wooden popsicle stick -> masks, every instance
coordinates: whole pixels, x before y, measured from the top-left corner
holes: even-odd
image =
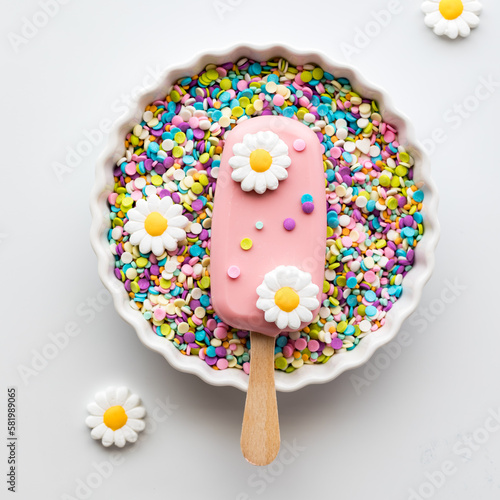
[[[277,456],[280,446],[280,436],[277,403],[274,379],[274,360],[275,338],[251,331],[251,351],[249,383],[243,419],[241,439],[240,443],[242,452],[247,461],[254,465],[262,466],[271,463]]]

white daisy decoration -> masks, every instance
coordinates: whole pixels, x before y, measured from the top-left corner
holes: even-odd
[[[267,190],[276,190],[280,182],[288,177],[287,169],[292,162],[288,154],[288,146],[277,134],[271,131],[260,131],[255,134],[246,134],[243,138],[243,142],[233,144],[233,155],[228,161],[233,170],[231,177],[235,181],[241,183],[241,190],[248,192],[253,190],[259,194],[263,194]]]
[[[480,21],[478,16],[481,12],[482,6],[480,2],[472,0],[425,0],[422,4],[422,11],[426,14],[425,19],[425,24],[432,29],[437,36],[445,35],[454,40],[459,35],[466,38],[470,33],[471,29],[477,27]]]
[[[130,241],[132,245],[139,245],[139,249],[141,253],[145,254],[151,251],[157,256],[161,256],[165,249],[169,251],[175,251],[178,246],[178,242],[186,239],[186,233],[184,229],[190,221],[186,217],[182,215],[183,207],[179,204],[174,204],[171,198],[167,196],[161,199],[156,195],[152,195],[147,198],[147,200],[141,199],[137,201],[135,208],[130,209],[127,213],[128,221],[123,228],[130,234]]]
[[[131,394],[129,390],[125,387],[110,387],[105,391],[97,393],[95,397],[95,401],[89,404],[87,408],[90,414],[86,419],[86,424],[92,429],[91,433],[91,437],[96,440],[101,440],[104,446],[108,447],[114,444],[118,447],[122,447],[128,442],[133,443],[137,441],[138,433],[144,430],[145,424],[143,418],[146,413],[144,407],[140,405],[140,398],[135,394]]]
[[[313,283],[311,274],[303,271],[294,266],[280,266],[267,273],[262,284],[258,286],[256,291],[259,296],[257,307],[265,312],[265,321],[276,324],[282,330],[286,329],[295,330],[299,329],[302,322],[311,322],[313,318],[312,312],[320,306],[317,296],[319,292],[319,287]]]

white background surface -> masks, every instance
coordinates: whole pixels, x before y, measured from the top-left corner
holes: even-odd
[[[486,3],[479,28],[467,39],[452,41],[436,37],[424,24],[418,1],[403,2],[382,31],[361,48],[358,29],[376,33],[374,14],[395,4],[384,0],[281,2],[238,0],[174,2],[170,1],[70,1],[26,42],[14,48],[11,34],[22,36],[23,18],[32,19],[41,10],[36,0],[2,1],[0,50],[2,63],[0,135],[2,142],[0,187],[1,337],[0,497],[26,500],[83,498],[208,499],[332,498],[345,500],[498,499],[500,494],[500,432],[487,416],[500,410],[497,301],[498,185],[500,178],[496,155],[500,93],[498,84],[467,118],[457,118],[456,105],[474,107],[474,93],[482,78],[500,82],[497,60],[500,3]],[[432,153],[433,173],[440,191],[442,235],[437,254],[437,266],[417,312],[403,327],[410,341],[393,360],[379,353],[372,364],[347,373],[330,383],[278,396],[282,441],[299,448],[296,456],[283,452],[273,466],[260,470],[246,463],[238,449],[245,394],[233,388],[212,388],[193,376],[174,371],[161,356],[146,349],[110,305],[101,306],[105,293],[96,273],[96,260],[89,244],[89,193],[92,186],[95,161],[107,138],[99,139],[88,155],[58,181],[53,163],[64,163],[69,148],[76,148],[101,121],[118,119],[130,94],[148,82],[145,75],[192,58],[199,50],[241,42],[287,42],[303,49],[322,49],[330,58],[355,64],[368,79],[391,93],[395,106],[409,116],[420,139],[428,139],[439,127],[446,138]],[[151,432],[120,453],[117,464],[106,478],[95,475],[95,464],[110,460],[113,453],[92,440],[85,425],[86,405],[97,391],[113,384],[125,384],[141,395],[149,412],[164,421],[149,423]],[[6,491],[6,387],[18,386],[18,492],[14,496]],[[50,335],[63,331],[73,321],[81,331],[60,353],[23,381],[19,373],[20,366],[32,368],[33,356],[47,347]],[[453,471],[438,489],[430,485],[427,475],[446,467]],[[168,401],[175,406],[168,418],[160,405]],[[347,54],[341,43],[357,46],[357,53]],[[221,20],[215,7],[228,6]],[[460,444],[467,436],[473,440],[469,445]],[[88,480],[92,489],[79,486]]]

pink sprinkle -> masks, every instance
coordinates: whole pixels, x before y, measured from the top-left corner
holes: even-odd
[[[338,147],[335,147],[331,148],[330,152],[333,158],[337,159],[340,158],[341,154],[342,154],[342,150]]]
[[[241,272],[239,267],[234,265],[228,268],[227,273],[230,278],[235,279],[239,277]]]
[[[303,338],[301,337],[295,341],[295,348],[300,351],[301,351],[307,347],[307,341]]]
[[[395,135],[393,132],[389,131],[387,131],[384,136],[384,141],[388,143],[393,142],[395,139]]]
[[[283,356],[286,357],[291,357],[293,354],[293,348],[288,344],[283,347]]]
[[[134,201],[137,201],[142,198],[142,192],[138,190],[132,192],[131,197]]]
[[[221,340],[227,337],[227,331],[223,328],[217,327],[216,329],[215,327],[214,335],[217,339]],[[231,345],[233,345],[232,343]],[[231,349],[231,346],[230,347]]]
[[[193,268],[190,265],[186,264],[181,267],[181,271],[187,276],[191,276],[193,272]]]
[[[279,107],[283,105],[284,103],[284,98],[283,96],[279,94],[275,94],[273,98],[273,103],[274,105]]]
[[[154,318],[158,321],[160,321],[164,319],[166,315],[166,311],[163,308],[159,307],[154,312]]]
[[[244,80],[239,80],[237,84],[237,86],[238,90],[242,91],[246,89],[248,87],[248,83]]]
[[[247,374],[249,374],[250,370],[250,363],[248,362],[244,362],[246,363],[243,363],[242,367],[243,371]]]
[[[369,283],[373,283],[375,280],[375,273],[372,271],[368,271],[364,273],[364,280],[368,282]]]
[[[346,236],[345,236],[343,237],[342,238],[342,243],[344,247],[349,248],[352,246],[352,241],[350,237]]]
[[[133,175],[137,172],[135,163],[132,162],[128,164],[127,165],[125,168],[125,172],[129,175]]]
[[[118,193],[114,192],[108,196],[108,202],[111,204],[109,205],[114,205],[118,196]]]
[[[191,117],[188,122],[190,127],[194,129],[198,128],[199,123],[199,119],[196,117]]]
[[[299,152],[303,151],[306,148],[306,144],[304,140],[302,139],[296,139],[293,144],[294,149]]]
[[[221,370],[227,369],[228,367],[228,363],[227,359],[223,358],[219,358],[216,364],[218,369],[219,368]]]
[[[313,339],[309,341],[308,346],[308,347],[311,352],[315,352],[318,351],[319,347],[319,342],[316,340]]]

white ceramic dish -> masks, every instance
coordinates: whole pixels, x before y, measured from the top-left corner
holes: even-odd
[[[354,350],[336,355],[325,364],[317,365],[306,365],[291,373],[275,371],[276,390],[290,392],[311,384],[328,382],[347,370],[367,362],[377,349],[394,338],[403,322],[417,307],[425,284],[431,275],[434,265],[434,253],[439,235],[439,224],[437,218],[438,194],[431,176],[429,160],[415,139],[413,130],[407,119],[392,106],[390,99],[384,91],[370,84],[352,67],[337,64],[316,51],[302,51],[281,45],[264,46],[238,45],[223,51],[206,52],[182,66],[166,70],[158,83],[144,92],[131,107],[128,114],[114,125],[105,150],[100,157],[96,169],[96,177],[90,203],[92,215],[91,242],[98,259],[98,273],[103,283],[111,293],[116,309],[122,318],[134,327],[141,341],[149,348],[160,353],[178,370],[195,374],[208,383],[216,386],[229,385],[246,392],[249,377],[240,370],[230,369],[219,371],[214,370],[197,357],[183,355],[167,340],[154,334],[148,321],[143,318],[141,313],[130,308],[129,298],[122,284],[114,275],[114,258],[110,251],[106,235],[109,224],[107,197],[113,188],[113,166],[123,153],[123,139],[140,117],[147,104],[165,95],[171,83],[183,76],[195,74],[209,63],[221,64],[228,61],[235,61],[245,56],[261,62],[276,56],[287,58],[293,65],[315,63],[336,76],[348,78],[354,89],[362,95],[377,100],[384,120],[396,126],[399,133],[399,140],[415,158],[415,180],[424,182],[425,201],[423,212],[425,220],[425,233],[416,250],[416,264],[404,279],[404,293],[387,315],[385,325],[379,330],[365,337]]]

